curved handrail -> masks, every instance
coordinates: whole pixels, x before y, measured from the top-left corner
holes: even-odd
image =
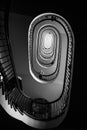
[[[3,95],[4,93],[7,101],[8,99],[8,104],[9,104],[16,110],[14,111],[19,110],[21,114],[25,113],[27,115],[31,116],[36,119],[44,120],[48,120],[50,117],[50,119],[52,118],[53,120],[53,117],[51,117],[52,112],[52,108],[56,106],[57,104],[57,110],[59,105],[59,110],[57,111],[56,116],[58,116],[63,113],[63,112],[65,108],[66,105],[67,107],[67,100],[69,88],[68,88],[70,85],[70,80],[69,78],[67,82],[66,80],[65,86],[66,84],[66,87],[63,92],[62,96],[60,98],[53,102],[44,101],[44,99],[39,99],[41,100],[36,99],[32,99],[25,96],[20,89],[21,88],[18,88],[16,71],[15,70],[15,66],[13,60],[11,48],[9,37],[8,22],[9,15],[9,11],[7,10],[5,10],[5,19],[4,24],[5,34],[2,36],[4,36],[6,41],[4,42],[6,42],[4,46],[4,47],[7,46],[8,50],[8,55],[5,56],[9,56],[12,67],[12,70],[14,74],[12,80],[11,79],[9,83],[8,81],[6,85],[6,80],[9,78],[6,78],[6,72],[4,70],[6,69],[2,66],[2,62],[1,65],[0,70],[3,77],[3,86],[2,84]],[[66,65],[67,69],[65,70],[69,73],[71,71],[70,68],[71,67],[71,63]],[[67,26],[67,23],[62,19],[65,25],[66,25],[66,29],[68,33],[69,36],[70,30]],[[42,111],[42,116],[40,113],[39,115],[40,109],[41,111],[44,107],[45,105],[45,108],[43,112]],[[69,48],[69,52],[67,53],[71,53]],[[2,57],[1,57],[2,59],[4,58]],[[62,112],[60,110],[61,108]],[[69,37],[71,38],[72,36]],[[49,113],[48,111],[49,108]],[[70,40],[72,39],[68,39]],[[73,51],[72,49],[71,51]],[[55,118],[55,115],[54,116]]]

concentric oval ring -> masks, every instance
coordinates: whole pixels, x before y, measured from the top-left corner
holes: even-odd
[[[29,28],[29,34],[28,38],[29,48],[28,46],[29,52],[29,70],[34,79],[35,79],[40,82],[43,83],[50,81],[51,81],[57,77],[60,63],[61,51],[61,44],[60,40],[61,40],[60,34],[62,29],[62,33],[65,33],[64,29],[61,25],[61,28],[58,27],[60,26],[57,20],[52,21],[51,17],[50,19],[44,16],[40,16],[40,20],[39,17],[34,19]],[[51,34],[50,35],[53,39],[51,47],[47,49],[47,48],[44,47],[43,37],[47,34]]]
[[[56,32],[51,28],[53,27],[45,27],[41,29],[40,30],[38,36],[38,40],[39,38],[38,42],[39,44],[37,50],[38,48],[37,54],[38,52],[37,57],[38,60],[41,64],[50,66],[51,63],[55,60],[56,52],[56,48],[57,42],[56,44],[57,38]],[[45,33],[48,32],[52,34],[53,36],[53,42],[51,47],[47,49],[45,48],[44,47],[42,39],[44,37],[42,37],[44,33]]]

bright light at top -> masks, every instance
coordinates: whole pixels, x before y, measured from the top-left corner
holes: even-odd
[[[53,41],[53,35],[51,33],[47,32],[46,31],[43,35],[43,43],[45,48],[47,49],[51,48]]]

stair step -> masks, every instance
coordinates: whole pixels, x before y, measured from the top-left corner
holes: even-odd
[[[18,106],[21,112],[23,113],[23,104],[22,106],[23,102],[22,103],[24,96],[23,97],[22,93],[19,101]]]
[[[6,57],[5,57],[1,59],[0,60],[0,61],[2,64],[10,60],[10,57],[8,56]]]
[[[16,103],[18,107],[17,100],[19,99],[20,95],[19,91],[16,92],[16,97],[14,101],[15,105]]]
[[[2,46],[4,47],[0,47],[0,53],[8,50],[8,46]]]
[[[9,52],[7,51],[4,53],[5,52],[1,53],[0,54],[0,58],[7,57],[5,56],[9,55]]]
[[[8,78],[7,76],[7,79],[8,81],[12,79],[15,75],[13,71],[12,74],[11,72]]]
[[[9,59],[9,61],[2,64],[2,67],[5,68],[9,66],[10,64],[11,66],[11,61]]]
[[[26,97],[25,96],[24,103],[24,111],[28,114],[32,113],[31,112],[31,106],[32,100]]]
[[[12,68],[12,65],[8,66],[8,67],[4,69],[5,72]]]
[[[14,75],[14,72],[12,71],[7,75],[6,75],[9,80],[10,76]]]
[[[5,96],[5,100],[8,100],[8,97],[11,92],[12,91],[7,91],[6,89]]]
[[[8,105],[9,103],[12,109],[12,105],[13,101],[12,103],[14,96],[13,98],[14,90],[11,90],[13,91],[9,94],[8,99]]]
[[[14,103],[13,106],[13,107],[16,112],[17,110],[17,109]]]
[[[12,91],[8,96],[8,104],[12,103],[11,102],[12,96]]]

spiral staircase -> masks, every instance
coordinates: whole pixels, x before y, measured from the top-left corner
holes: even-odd
[[[66,65],[67,69],[66,68],[66,73],[65,77],[66,81],[64,85],[65,85],[65,87],[61,97],[57,100],[52,103],[43,98],[39,98],[33,99],[30,97],[26,96],[23,94],[20,82],[20,80],[17,76],[14,62],[9,38],[8,23],[8,17],[9,13],[5,11],[0,11],[0,87],[1,93],[0,97],[2,94],[12,110],[13,108],[16,113],[18,111],[22,116],[25,115],[34,119],[43,121],[47,121],[52,120],[59,117],[60,118],[64,113],[67,107],[68,103],[69,91],[69,87],[71,83],[71,70],[72,64],[71,66],[72,60],[72,55],[73,49],[72,44],[69,44],[68,53],[68,61]],[[72,43],[71,39],[69,39],[70,41],[70,43]],[[72,37],[71,35],[70,37]]]

